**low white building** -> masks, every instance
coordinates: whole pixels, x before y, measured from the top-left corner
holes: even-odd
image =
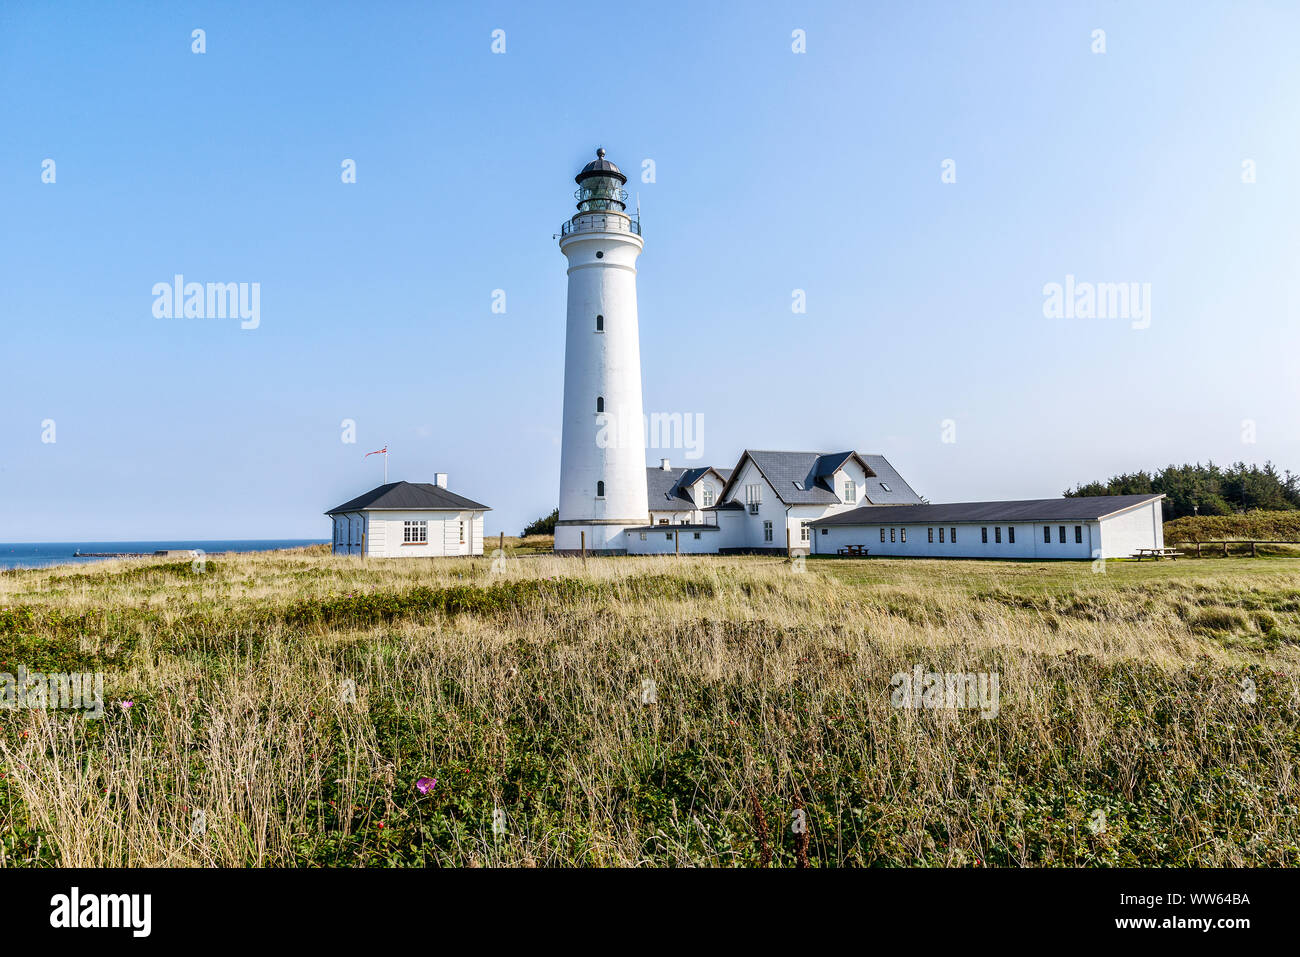
[[[848,550],[865,550],[869,555],[960,558],[1042,559],[1086,559],[1130,557],[1139,548],[1163,548],[1163,494],[1078,497],[1014,501],[862,507],[826,517],[812,523],[812,555],[836,555]]]
[[[382,485],[327,512],[333,523],[333,553],[385,558],[483,555],[484,515],[491,508],[448,491],[446,473],[437,473],[433,484],[400,481]]]

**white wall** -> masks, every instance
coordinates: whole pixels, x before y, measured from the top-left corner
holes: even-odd
[[[361,534],[365,533],[365,552],[368,557],[387,558],[412,557],[435,557],[483,554],[483,534],[484,512],[478,511],[409,510],[402,511],[383,510],[335,517],[336,532],[346,529],[346,519],[351,518],[353,541],[346,546],[334,545],[335,554],[361,554]],[[405,521],[423,521],[427,523],[427,542],[418,544],[404,543],[404,525]],[[461,522],[464,522],[464,542],[461,541]]]
[[[645,524],[648,511],[635,263],[643,245],[639,236],[630,232],[582,228],[563,237],[559,246],[569,262],[559,510],[559,522],[579,522],[585,519]],[[578,549],[583,531],[588,549],[623,548],[622,527],[594,523],[590,525],[556,525],[555,549],[561,551]],[[603,426],[611,433],[611,441],[597,443]],[[597,396],[604,398],[604,416],[596,413]],[[603,314],[603,332],[596,332],[595,317]],[[598,481],[604,481],[604,497],[596,497]]]
[[[657,530],[644,532],[624,531],[625,545],[629,554],[675,554],[680,543],[680,554],[713,554],[718,552],[722,533],[720,530],[703,530],[677,529],[670,525]]]
[[[1065,544],[1059,541],[1059,523],[1050,524],[1050,543],[1043,542],[1043,523],[1011,522],[948,523],[944,525],[944,542],[939,543],[939,525],[901,524],[834,526],[815,531],[814,554],[835,556],[839,548],[849,545],[867,546],[869,555],[927,557],[1013,559],[1091,559],[1101,539],[1095,522],[1067,522]],[[1080,528],[1082,543],[1075,540],[1075,526]],[[986,527],[988,542],[983,542],[981,532]],[[957,530],[957,542],[951,541],[954,526]],[[1010,528],[1015,529],[1015,543],[1011,542]],[[931,527],[934,531],[933,543],[928,539]],[[997,529],[1001,529],[1001,543],[997,541]],[[883,528],[885,541],[880,541]],[[904,528],[907,541],[903,541]]]
[[[1103,519],[1102,524],[1101,551],[1104,558],[1129,557],[1139,548],[1163,547],[1163,512],[1161,500],[1155,500]]]

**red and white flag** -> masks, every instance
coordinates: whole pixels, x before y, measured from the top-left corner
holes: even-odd
[[[365,454],[364,458],[374,454],[387,454],[388,451],[386,446],[380,450],[373,451]]]

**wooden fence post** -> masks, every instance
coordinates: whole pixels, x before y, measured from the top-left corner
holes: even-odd
[[[585,530],[580,532],[581,550],[581,558],[585,564],[586,555]]]

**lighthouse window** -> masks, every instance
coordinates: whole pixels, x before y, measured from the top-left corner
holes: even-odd
[[[597,259],[599,259],[603,258],[603,251],[597,251],[595,255]]]
[[[604,401],[603,397],[597,397],[596,404],[596,413],[604,413]]]
[[[596,487],[596,497],[603,498],[605,493],[605,485],[603,481],[598,481]]]
[[[604,329],[604,320],[603,315],[597,315],[595,327],[597,332],[602,332]]]

